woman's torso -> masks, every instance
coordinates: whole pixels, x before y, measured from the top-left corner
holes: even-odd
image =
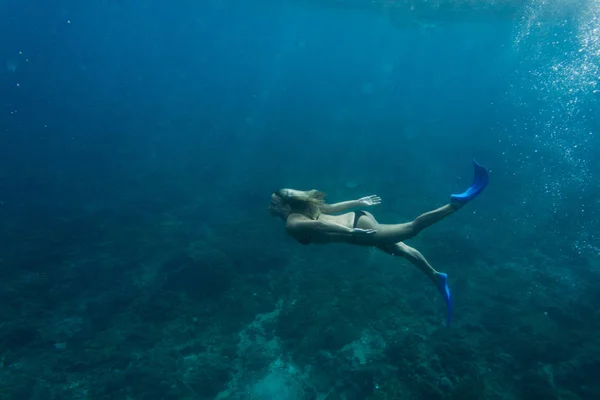
[[[356,244],[355,237],[349,234],[322,231],[315,229],[305,229],[307,230],[294,232],[290,234],[299,242],[303,244],[308,244],[312,243],[317,244],[322,244],[334,242],[351,242]],[[320,214],[318,219],[325,223],[329,222],[341,225],[351,229],[354,227],[355,216],[355,212],[345,213],[346,214],[336,215]],[[287,218],[309,218],[300,214],[292,214]],[[362,218],[366,218],[368,216],[363,214]]]

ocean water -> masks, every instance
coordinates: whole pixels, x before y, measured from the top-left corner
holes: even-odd
[[[600,396],[600,289],[599,205],[600,149],[600,2],[592,0],[455,1],[347,0],[81,2],[65,0],[56,4],[0,1],[0,399],[169,399],[336,400],[389,399],[597,400]],[[285,234],[283,223],[267,213],[271,193],[281,187],[324,190],[330,203],[378,194],[383,202],[367,209],[382,223],[406,222],[441,205],[471,184],[473,158],[490,170],[490,185],[477,199],[407,242],[422,252],[435,268],[448,274],[454,302],[454,321],[446,327],[444,302],[433,284],[407,261],[368,247],[301,245]]]

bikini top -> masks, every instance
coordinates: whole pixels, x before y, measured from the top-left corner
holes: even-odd
[[[309,236],[306,237],[301,239],[296,238],[296,240],[300,243],[304,245],[307,245],[311,243],[311,237]]]

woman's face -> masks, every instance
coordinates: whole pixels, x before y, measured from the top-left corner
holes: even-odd
[[[276,193],[272,193],[270,204],[268,208],[269,211],[272,216],[277,216],[283,218],[287,217],[289,213],[289,206],[285,205],[282,199]]]

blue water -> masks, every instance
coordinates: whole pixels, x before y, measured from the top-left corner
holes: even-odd
[[[61,2],[60,6],[23,2],[0,2],[0,327],[0,397],[8,399],[134,398],[153,399],[597,399],[600,351],[598,305],[598,193],[600,117],[600,7],[596,1],[523,2],[295,1],[246,2],[215,0],[204,2]],[[406,262],[369,249],[344,246],[301,246],[286,236],[281,223],[267,214],[270,194],[281,187],[324,190],[332,203],[377,193],[384,202],[371,210],[381,222],[403,222],[442,204],[471,183],[473,157],[490,169],[490,185],[479,199],[410,241],[440,270],[448,273],[455,300],[453,326],[445,329],[443,302],[429,281]]]

